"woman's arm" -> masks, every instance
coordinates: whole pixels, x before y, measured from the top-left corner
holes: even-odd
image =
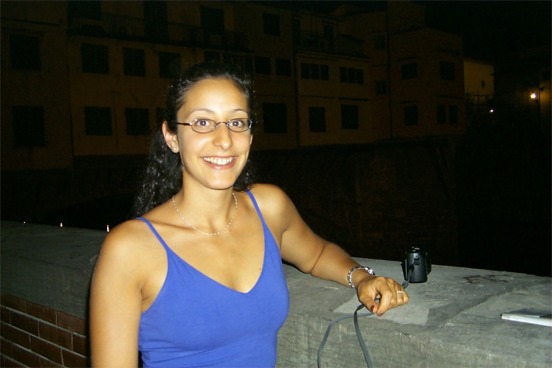
[[[136,254],[136,246],[133,247],[125,229],[128,227],[124,224],[116,228],[106,237],[96,264],[92,280],[90,302],[90,326],[92,367],[138,367],[138,331],[141,312],[141,304],[142,300],[139,276],[141,274],[140,267]]]
[[[281,254],[283,259],[289,262],[304,272],[320,278],[337,282],[348,286],[347,276],[351,267],[359,265],[344,250],[337,245],[316,235],[302,219],[292,202],[283,191],[275,187],[269,187],[270,196],[265,196],[271,217],[271,222],[276,223],[275,227],[281,235]],[[374,276],[363,270],[358,270],[352,273],[352,281],[357,290],[359,300],[374,313],[381,315],[391,308],[404,304],[408,302],[408,296],[404,291],[401,285],[392,279],[384,277]],[[379,302],[375,301],[379,297]]]

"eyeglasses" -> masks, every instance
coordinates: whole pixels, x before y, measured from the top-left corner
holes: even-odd
[[[251,119],[245,118],[241,118],[237,119],[232,119],[228,121],[224,122],[217,122],[211,119],[195,119],[188,123],[184,123],[176,122],[177,125],[191,126],[192,130],[198,133],[208,133],[212,132],[216,130],[219,124],[225,124],[230,131],[237,132],[243,132],[252,128],[253,122]]]

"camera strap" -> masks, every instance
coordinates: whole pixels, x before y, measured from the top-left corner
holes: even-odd
[[[347,319],[352,318],[354,324],[356,336],[364,356],[365,361],[367,368],[373,368],[372,360],[364,339],[361,333],[358,320],[358,317],[364,317],[373,315],[374,314],[368,311],[359,315],[358,312],[366,307],[361,303],[354,311],[353,315],[344,316],[333,320],[328,326],[322,339],[318,349],[317,358],[317,367],[321,368],[322,360],[322,353],[330,333],[335,324]],[[408,280],[410,279],[410,274],[413,268],[414,267],[409,267],[406,280],[400,285],[405,289],[409,286]]]

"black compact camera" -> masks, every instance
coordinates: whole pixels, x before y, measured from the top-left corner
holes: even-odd
[[[406,253],[406,257],[402,265],[404,277],[407,282],[414,283],[422,283],[427,281],[428,275],[431,271],[431,263],[429,255],[427,251],[424,247],[416,246],[410,246]]]

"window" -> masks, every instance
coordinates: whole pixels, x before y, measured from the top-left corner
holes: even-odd
[[[24,147],[28,148],[45,146],[45,135],[44,110],[42,106],[13,106],[12,109],[13,137],[15,147]]]
[[[264,133],[287,133],[287,105],[280,103],[263,103],[263,117]]]
[[[301,75],[302,79],[321,80],[329,80],[329,66],[324,64],[306,63],[301,63]]]
[[[145,55],[144,50],[140,49],[125,48],[123,49],[124,69],[124,74],[128,76],[145,76]]]
[[[264,34],[268,35],[279,36],[280,34],[280,19],[279,15],[271,14],[263,14],[263,24]]]
[[[416,106],[408,106],[404,107],[404,124],[408,126],[415,125],[419,124],[418,123],[418,107]]]
[[[146,108],[125,108],[126,128],[126,134],[130,136],[138,136],[145,135],[149,134],[150,130],[149,125],[149,110]]]
[[[301,63],[301,78],[304,79],[310,79],[310,64],[306,63]]]
[[[329,66],[327,65],[322,64],[321,66],[320,64],[320,79],[323,80],[329,80]]]
[[[386,80],[377,80],[376,83],[376,95],[387,95],[387,84]]]
[[[88,136],[108,136],[112,135],[112,128],[111,109],[107,107],[85,107],[85,134]]]
[[[276,75],[281,76],[291,76],[291,63],[289,60],[283,59],[276,59],[275,62],[276,71]]]
[[[257,56],[256,58],[255,56],[255,72],[259,74],[265,74],[270,75],[271,73],[271,63],[270,58],[266,57]]]
[[[409,63],[407,64],[403,64],[401,68],[401,75],[403,80],[406,79],[412,79],[417,77],[418,76],[417,67],[417,63]]]
[[[455,80],[455,75],[454,64],[449,62],[440,62],[440,74],[441,80],[451,80],[449,81]]]
[[[361,69],[352,68],[340,67],[340,82],[347,83],[362,84],[364,83],[363,70]]]
[[[341,123],[342,129],[353,129],[355,130],[359,128],[359,122],[358,105],[341,105]]]
[[[109,65],[108,50],[107,46],[100,45],[86,44],[82,44],[81,48],[82,68],[83,72],[91,73],[108,74],[109,72]]]
[[[158,52],[159,76],[163,78],[174,78],[178,76],[181,70],[181,58],[180,54],[176,53],[164,52]]]
[[[374,38],[374,49],[377,50],[385,50],[386,48],[386,39],[384,35],[379,35]]]
[[[10,40],[11,64],[13,69],[22,70],[40,70],[41,68],[40,41],[38,37],[19,35],[11,35]]]
[[[450,124],[457,124],[458,122],[458,107],[456,106],[449,106],[449,120]]]
[[[438,105],[437,108],[437,123],[440,124],[445,124],[446,122],[446,106],[444,105]]]
[[[320,78],[320,66],[317,64],[310,64],[310,79],[319,80]]]
[[[309,132],[326,132],[325,109],[320,107],[309,107]]]

